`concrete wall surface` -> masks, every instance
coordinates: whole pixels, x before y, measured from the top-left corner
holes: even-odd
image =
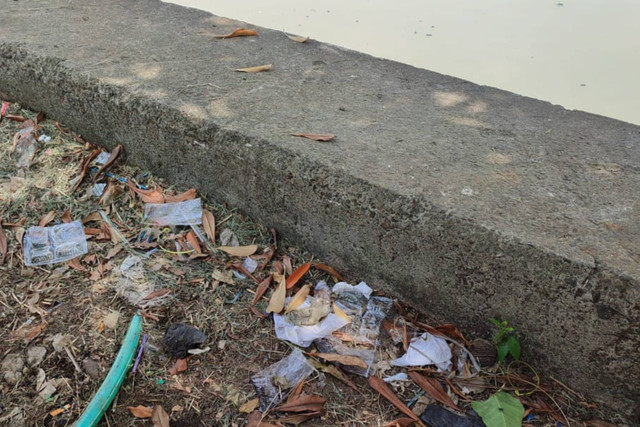
[[[122,142],[130,162],[149,169],[178,184],[190,185],[235,207],[296,240],[351,277],[361,278],[473,333],[487,334],[490,316],[506,319],[520,332],[525,358],[584,394],[629,414],[640,399],[640,145],[640,127],[562,107],[317,42],[295,43],[279,32],[156,1],[4,0],[0,14],[0,95],[59,119],[91,141],[111,147]],[[222,40],[212,38],[246,26],[257,29],[259,36]],[[316,142],[290,136],[292,132],[335,133],[333,142]],[[233,69],[273,63],[270,72],[246,74]]]

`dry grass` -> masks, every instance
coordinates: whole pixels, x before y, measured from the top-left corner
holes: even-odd
[[[107,205],[99,207],[98,200],[86,191],[92,186],[86,181],[75,194],[70,183],[90,149],[70,134],[65,135],[50,121],[43,122],[41,132],[52,137],[52,141],[40,146],[25,182],[10,181],[17,171],[8,150],[19,123],[5,120],[0,126],[0,217],[4,224],[22,224],[3,227],[9,243],[7,260],[0,267],[0,340],[3,344],[0,361],[10,354],[25,356],[29,349],[38,346],[46,347],[46,357],[37,367],[26,364],[17,382],[11,383],[0,377],[0,420],[17,408],[27,425],[63,426],[72,424],[100,385],[118,351],[129,322],[136,309],[116,290],[120,276],[115,272],[129,252],[125,249],[108,259],[109,252],[121,243],[91,238],[88,254],[79,259],[86,272],[78,271],[65,264],[29,268],[24,266],[19,240],[20,230],[36,224],[49,210],[57,213],[54,222],[59,222],[63,212],[69,210],[73,219],[81,219],[99,208],[110,209],[109,216],[128,239],[133,242],[142,228],[140,222],[143,204],[124,191]],[[252,280],[237,280],[234,286],[212,280],[212,271],[229,269],[231,258],[217,251],[206,258],[192,259],[171,253],[176,235],[183,235],[188,229],[179,227],[175,232],[165,231],[159,240],[161,248],[144,260],[147,280],[157,289],[171,289],[170,297],[162,306],[149,308],[143,329],[149,341],[137,373],[128,375],[114,403],[99,425],[106,426],[151,425],[131,416],[126,406],[161,404],[171,416],[173,426],[244,426],[248,414],[239,413],[239,406],[256,396],[249,379],[252,375],[290,353],[290,345],[276,338],[271,320],[258,317],[249,308],[256,286]],[[327,401],[325,414],[306,423],[317,426],[378,426],[401,415],[367,385],[365,379],[351,375],[359,393],[329,375],[317,372],[305,383],[305,392],[324,396]],[[160,351],[160,341],[168,326],[176,321],[191,324],[206,333],[211,351],[191,358],[188,371],[173,377],[166,372],[175,362]],[[227,227],[234,231],[241,244],[258,244],[262,249],[271,246],[271,234],[264,227],[213,201],[205,201],[206,206],[215,216],[218,233]],[[287,254],[295,267],[312,259],[312,255],[286,242],[279,242],[278,250],[265,271]],[[555,388],[553,392],[567,415],[574,418],[592,416],[570,393]],[[131,178],[152,188],[159,183],[151,174],[118,163],[109,171],[116,175]],[[404,401],[417,400],[422,407],[428,400],[413,383],[405,383],[394,390]],[[70,354],[55,351],[51,342],[57,334],[71,335]],[[56,387],[55,393],[39,397],[38,386],[42,386],[42,375]],[[114,311],[121,314],[114,329],[104,325],[105,316]],[[329,275],[313,270],[306,276],[313,284],[319,279],[333,281]],[[530,425],[555,425],[551,418],[537,415]],[[35,114],[13,105],[11,112],[35,119]],[[161,183],[167,194],[181,192]],[[396,353],[402,351],[386,341],[384,346]],[[260,312],[265,309],[267,302],[264,298],[256,307]],[[100,265],[104,271],[101,276],[90,276]],[[66,411],[54,416],[49,411],[67,407]],[[410,311],[404,314],[408,318],[420,317]],[[72,358],[79,364],[82,372],[75,370]],[[99,223],[89,223],[88,227],[100,227]],[[97,368],[98,375],[87,375]],[[9,425],[11,417],[2,422]]]

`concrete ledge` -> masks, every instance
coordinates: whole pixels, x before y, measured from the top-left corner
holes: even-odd
[[[337,267],[476,333],[487,334],[487,319],[495,315],[509,320],[520,332],[526,356],[573,387],[629,415],[640,399],[640,192],[640,127],[585,113],[568,111],[547,103],[316,42],[296,44],[277,32],[257,27],[259,37],[213,41],[213,36],[247,25],[198,11],[153,1],[23,0],[4,4],[0,20],[0,94],[60,119],[92,141],[110,146],[123,143],[130,162],[148,168],[174,182],[196,187],[293,237]],[[318,143],[289,136],[290,132],[335,133],[336,142]],[[255,74],[235,73],[235,68],[274,63],[273,72]]]

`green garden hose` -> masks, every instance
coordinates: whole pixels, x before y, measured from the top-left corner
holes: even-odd
[[[118,392],[129,369],[141,334],[142,324],[142,319],[139,313],[136,313],[133,318],[116,358],[107,376],[85,410],[74,424],[75,427],[93,427],[98,423]]]

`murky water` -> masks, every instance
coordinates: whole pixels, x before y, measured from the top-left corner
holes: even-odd
[[[392,1],[370,0],[269,0],[233,1],[173,0],[177,4],[204,9],[216,14],[275,29],[279,29],[386,58],[552,102],[570,109],[578,109],[640,124],[640,34],[637,29],[640,16],[640,0],[406,0]]]

